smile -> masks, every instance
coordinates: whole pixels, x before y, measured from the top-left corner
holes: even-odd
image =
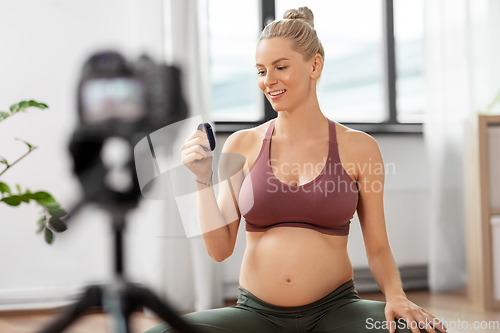
[[[275,99],[281,97],[286,91],[284,88],[283,90],[279,90],[270,92],[268,93],[271,99]]]

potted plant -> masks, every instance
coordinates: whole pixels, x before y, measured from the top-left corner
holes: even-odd
[[[0,192],[1,196],[0,203],[6,204],[12,206],[18,206],[22,203],[28,203],[32,200],[42,208],[41,216],[37,223],[37,233],[43,233],[45,241],[50,245],[54,239],[54,232],[62,232],[67,229],[66,225],[61,218],[67,214],[61,207],[51,194],[45,191],[32,192],[27,188],[23,191],[19,184],[16,185],[17,190],[17,194],[14,194],[10,187],[5,183],[0,181]],[[20,112],[26,112],[26,109],[33,107],[43,110],[49,107],[45,104],[32,100],[28,101],[22,101],[10,107],[10,112],[0,111],[0,123]],[[15,139],[25,143],[28,149],[26,153],[10,164],[4,157],[0,156],[0,164],[4,164],[5,168],[0,171],[0,178],[7,171],[39,147],[37,147],[23,140],[17,138]]]

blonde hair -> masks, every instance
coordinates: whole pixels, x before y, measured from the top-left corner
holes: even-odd
[[[317,54],[320,54],[324,61],[324,49],[318,37],[314,28],[314,16],[311,10],[307,7],[301,7],[297,9],[290,9],[285,12],[282,19],[273,21],[266,26],[262,32],[260,37],[259,42],[263,39],[267,39],[275,37],[282,37],[292,41],[292,49],[303,54],[305,60],[308,60]]]

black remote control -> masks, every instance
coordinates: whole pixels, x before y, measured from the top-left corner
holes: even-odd
[[[212,151],[215,149],[216,145],[215,137],[211,126],[208,122],[204,122],[203,124],[199,124],[197,129],[200,130],[202,129],[202,125],[204,126],[206,131],[207,135],[210,145],[210,150]],[[202,147],[205,151],[209,151],[209,149],[203,146]]]

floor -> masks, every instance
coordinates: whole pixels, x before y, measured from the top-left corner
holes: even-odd
[[[448,322],[448,333],[481,333],[500,332],[500,312],[487,311],[485,312],[473,307],[467,303],[466,290],[442,293],[431,293],[427,290],[406,291],[409,299],[435,316]],[[60,312],[53,310],[39,310],[33,311],[0,312],[0,333],[19,333],[36,332],[54,318]],[[80,319],[66,330],[65,333],[109,332],[107,315],[100,313],[90,313]],[[132,332],[141,332],[161,322],[161,320],[148,317],[141,312],[135,312],[131,320]],[[384,296],[380,293],[359,293],[361,299],[384,300]],[[483,325],[497,325],[496,328],[474,329],[473,325],[476,322]],[[226,306],[232,306],[236,304],[236,300],[226,302]]]

